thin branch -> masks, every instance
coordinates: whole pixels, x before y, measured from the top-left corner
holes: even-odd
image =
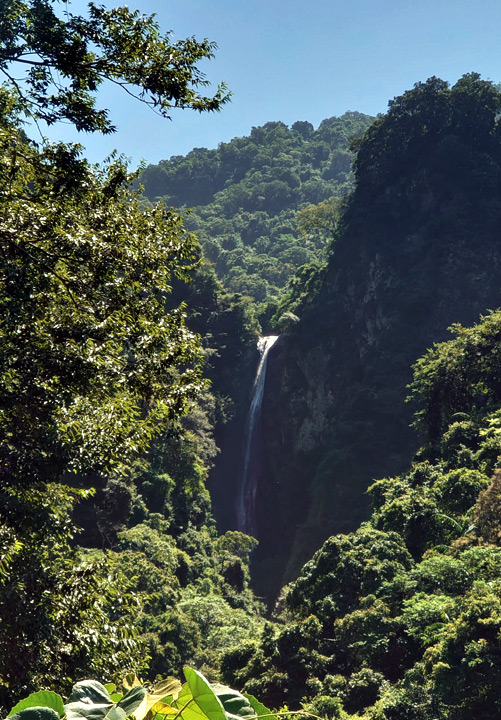
[[[164,117],[156,108],[154,101],[148,100],[143,98],[140,94],[136,95],[126,86],[130,84],[125,81],[119,81],[105,75],[104,74],[104,78],[114,84],[120,87],[129,95],[133,98],[146,105],[156,114],[160,117]]]
[[[5,68],[0,66],[0,71],[4,73],[4,74],[8,79],[15,87],[20,97],[23,97],[20,86],[19,85],[15,78],[14,78],[9,74]]]
[[[29,107],[26,103],[23,107],[23,112],[32,120],[36,127],[39,133],[42,140],[44,141],[45,137],[42,132],[39,124],[37,116],[29,110]],[[24,95],[20,87],[18,82],[9,74],[5,68],[0,66],[0,70],[8,79],[14,86],[20,98],[24,99]],[[38,103],[33,103],[41,109],[43,107]]]
[[[48,61],[39,61],[22,59],[19,55],[18,57],[7,59],[11,62],[17,62],[34,66],[53,67],[55,64]]]

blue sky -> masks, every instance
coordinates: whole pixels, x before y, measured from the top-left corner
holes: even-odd
[[[200,65],[214,84],[224,79],[233,93],[232,102],[219,113],[202,115],[188,111],[174,111],[172,121],[160,118],[116,88],[102,87],[98,104],[109,108],[118,132],[112,136],[99,137],[76,133],[66,126],[55,126],[47,131],[49,138],[82,142],[90,161],[99,162],[114,149],[130,157],[133,168],[142,160],[152,164],[174,155],[185,154],[195,147],[216,147],[219,142],[248,134],[252,128],[277,119],[290,125],[297,120],[308,120],[316,126],[325,118],[355,110],[374,115],[386,110],[388,100],[434,74],[453,83],[464,73],[474,71],[495,82],[501,81],[501,3],[496,0],[263,0],[128,0],[128,5],[148,14],[155,13],[163,31],[172,30],[174,40],[194,35],[198,39],[208,38],[217,42],[219,48],[214,60]],[[80,13],[86,4],[80,0],[73,0],[69,8]],[[119,4],[118,0],[100,0],[109,7]]]

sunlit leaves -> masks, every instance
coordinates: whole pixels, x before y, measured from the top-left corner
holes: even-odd
[[[68,720],[124,720],[131,716],[137,720],[163,720],[167,718],[183,720],[241,720],[246,718],[275,717],[267,708],[251,696],[245,696],[234,690],[218,684],[211,685],[202,674],[192,668],[184,668],[186,681],[183,685],[173,678],[161,681],[148,692],[134,674],[124,679],[122,692],[114,684],[104,685],[94,680],[84,680],[74,685],[71,695],[64,706],[59,695],[50,691],[35,693],[20,702],[11,710],[9,717],[22,720],[50,720],[64,717]]]
[[[0,274],[1,299],[0,344],[2,351],[0,388],[3,398],[1,414],[4,437],[3,471],[42,478],[49,463],[54,474],[106,470],[137,455],[166,421],[172,419],[201,388],[196,337],[185,327],[183,307],[166,308],[172,274],[185,278],[195,259],[196,247],[193,238],[183,230],[181,217],[158,207],[143,214],[122,183],[125,171],[119,162],[113,162],[106,171],[97,171],[73,154],[50,150],[41,154],[21,142],[14,131],[5,129],[0,138],[1,149],[7,161],[3,169],[3,210],[0,223],[0,239],[4,260]]]
[[[96,672],[123,669],[126,652],[141,667],[126,619],[132,611],[127,582],[122,581],[119,594],[116,581],[99,563],[82,563],[69,546],[74,531],[70,519],[74,503],[82,493],[68,489],[71,477],[79,483],[82,474],[120,473],[147,448],[152,437],[183,413],[202,386],[198,338],[186,327],[184,307],[168,303],[172,277],[187,278],[196,260],[196,240],[183,230],[181,217],[160,207],[143,213],[128,188],[124,164],[112,159],[103,171],[80,159],[78,149],[59,145],[40,151],[23,139],[14,122],[4,117],[0,119],[0,241],[0,477],[1,481],[0,592],[0,696],[14,686],[39,687],[52,671],[60,674],[64,686],[91,664]]]
[[[8,716],[9,717],[26,709],[35,706],[47,708],[53,710],[58,716],[62,716],[64,713],[64,706],[61,697],[56,693],[46,690],[33,693],[25,699],[16,704],[16,705],[11,711]]]
[[[64,708],[66,713],[67,720],[125,720],[143,701],[146,695],[146,690],[141,686],[133,687],[123,695],[118,695],[115,700],[109,693],[107,689],[97,681],[87,680],[76,684],[68,701]]]

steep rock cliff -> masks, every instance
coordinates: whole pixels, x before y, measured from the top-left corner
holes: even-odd
[[[277,590],[281,581],[289,581],[329,534],[351,530],[369,514],[365,491],[372,479],[402,471],[420,441],[409,427],[412,409],[404,403],[413,362],[433,343],[448,338],[447,329],[454,321],[470,325],[486,310],[500,305],[501,137],[497,120],[500,96],[492,85],[471,74],[461,79],[452,89],[435,77],[390,103],[390,113],[376,121],[360,145],[356,168],[358,185],[351,200],[319,293],[313,299],[298,324],[280,339],[270,357],[263,415],[266,457],[258,498],[258,534],[260,545],[256,559],[257,590]]]

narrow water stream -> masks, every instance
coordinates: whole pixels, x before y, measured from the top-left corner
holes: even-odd
[[[266,375],[267,360],[269,352],[279,336],[266,336],[259,339],[258,346],[261,356],[254,382],[252,398],[249,410],[246,426],[246,436],[244,462],[238,498],[237,517],[238,529],[246,534],[255,535],[255,509],[257,489],[261,464],[261,411]]]

